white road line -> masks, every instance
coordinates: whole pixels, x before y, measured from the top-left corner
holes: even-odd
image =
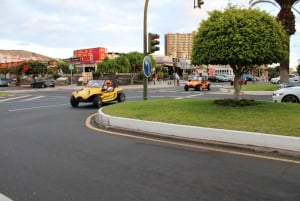
[[[25,98],[30,96],[32,95],[24,95],[26,96],[21,96],[10,98],[0,99],[0,102],[5,102],[18,99]]]
[[[205,94],[193,94],[195,95],[184,96],[176,98],[174,99],[181,99],[190,98],[203,95]]]
[[[7,197],[0,193],[0,201],[13,201],[13,200]]]
[[[41,98],[46,97],[44,96],[38,96],[34,97],[22,100],[22,102],[29,101]]]
[[[53,107],[67,105],[69,104],[55,104],[57,105],[53,105],[39,106],[35,107],[23,108],[12,109],[8,110],[10,112],[21,111],[28,110],[37,109],[44,108]]]

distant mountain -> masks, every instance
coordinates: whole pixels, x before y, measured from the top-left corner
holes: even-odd
[[[22,50],[6,50],[0,49],[0,63],[10,62],[14,62],[26,60],[31,60],[46,61],[53,60],[53,58],[46,56],[33,52]]]

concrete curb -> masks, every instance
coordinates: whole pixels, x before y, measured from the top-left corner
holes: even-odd
[[[173,137],[171,136],[185,138],[192,140],[204,140],[220,142],[225,143],[231,143],[241,145],[250,146],[248,145],[254,146],[277,149],[285,150],[290,151],[300,152],[300,138],[294,137],[283,136],[260,133],[240,131],[230,130],[216,129],[201,127],[181,125],[165,123],[149,121],[145,121],[133,119],[118,117],[107,115],[102,112],[102,108],[100,108],[98,112],[99,118],[99,124],[107,128],[111,127],[116,128],[130,130],[137,132],[143,132],[163,135]]]

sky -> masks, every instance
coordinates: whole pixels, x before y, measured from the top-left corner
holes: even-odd
[[[73,54],[73,50],[97,47],[105,47],[110,52],[127,53],[133,51],[143,52],[143,38],[144,12],[145,0],[31,0],[1,0],[0,25],[1,29],[0,34],[0,49],[13,50],[25,50],[30,51],[54,58],[70,58]],[[200,8],[194,8],[194,0],[149,0],[147,19],[147,32],[156,33],[160,35],[160,51],[154,54],[164,55],[164,35],[168,33],[190,33],[197,30],[202,20],[208,19],[208,12],[215,10],[223,10],[230,4],[236,5],[247,8],[249,0],[204,0],[204,5]],[[291,37],[291,47],[290,64],[293,68],[298,65],[300,57],[300,14],[294,12],[296,19],[296,34]],[[263,3],[256,5],[256,7],[266,11],[275,17],[280,9],[271,4]],[[300,3],[294,7],[300,12]]]

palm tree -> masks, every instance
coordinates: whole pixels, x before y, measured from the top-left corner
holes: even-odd
[[[300,13],[300,12],[295,9],[294,7],[300,0],[250,0],[249,3],[250,7],[252,7],[259,3],[270,3],[278,7],[279,5],[280,9],[280,10],[277,16],[277,18],[283,25],[289,37],[294,34],[295,34],[296,31],[295,26],[295,17],[293,12],[292,9],[296,11],[299,15]],[[289,63],[290,47],[290,43],[288,46],[288,58],[280,63],[280,79],[284,82],[288,82],[289,78]]]

